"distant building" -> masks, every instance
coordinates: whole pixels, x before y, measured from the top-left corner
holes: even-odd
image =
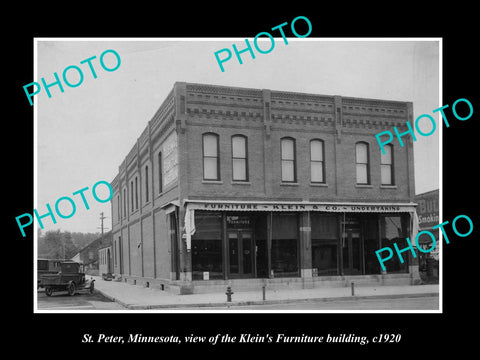
[[[112,244],[111,242],[108,244],[101,246],[98,251],[99,273],[100,277],[103,274],[112,274],[113,272],[113,268],[112,257],[113,259],[112,250]]]
[[[439,239],[439,229],[432,229],[432,227],[439,224],[439,189],[434,190],[415,195],[415,201],[417,204],[417,212],[419,224],[419,231],[429,230],[433,234],[436,240],[437,247],[432,251],[428,253],[419,252],[419,269],[427,277],[438,277],[438,267],[439,253],[438,249]],[[419,243],[422,248],[426,250],[432,248],[433,242],[429,235],[419,237]]]
[[[71,260],[85,264],[85,269],[88,274],[95,275],[99,275],[99,249],[111,246],[112,242],[112,232],[110,231],[90,243],[80,250]]]
[[[374,135],[396,126],[401,134],[407,131],[406,121],[413,121],[413,106],[411,102],[392,101],[175,82],[174,87],[120,165],[118,173],[111,183],[114,193],[112,200],[113,268],[125,281],[179,289],[180,293],[204,291],[242,278],[243,284],[258,284],[257,279],[269,283],[287,283],[305,287],[315,287],[327,280],[338,285],[346,279],[377,279],[383,283],[413,283],[419,280],[417,259],[408,251],[404,252],[405,261],[401,264],[397,256],[385,263],[387,271],[382,272],[374,251],[398,241],[399,248],[410,232],[415,211],[414,194],[413,142],[410,135],[403,136],[404,147],[396,143],[387,145],[383,156]]]

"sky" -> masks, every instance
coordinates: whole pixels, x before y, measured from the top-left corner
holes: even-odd
[[[235,43],[240,50],[245,46],[244,38],[224,39],[139,39],[63,39],[36,39],[36,56],[34,81],[40,82],[43,77],[48,85],[54,82],[54,71],[61,77],[64,69],[71,65],[80,66],[84,77],[79,87],[68,87],[63,83],[64,93],[56,86],[50,87],[51,99],[43,89],[34,98],[35,126],[36,132],[35,207],[40,215],[47,213],[46,203],[53,207],[58,198],[68,196],[76,201],[76,213],[68,219],[56,218],[56,224],[48,217],[42,219],[45,231],[58,229],[75,232],[99,232],[101,211],[106,216],[105,231],[111,229],[111,216],[110,203],[100,204],[92,197],[92,187],[99,181],[111,181],[117,175],[119,166],[177,81],[309,93],[413,102],[414,118],[422,114],[430,114],[440,125],[438,113],[432,115],[432,110],[440,107],[439,60],[440,42],[434,38],[416,42],[411,39],[349,40],[310,38],[288,38],[288,45],[279,37],[272,51],[267,54],[256,53],[253,60],[247,52],[242,55],[243,65],[239,64],[234,55],[230,61],[224,63],[225,72],[221,71],[215,59],[214,53]],[[417,136],[414,146],[416,194],[439,188],[439,142],[442,126],[437,126],[437,131],[428,137]],[[109,49],[116,50],[122,62],[116,71],[104,71],[99,62],[100,54]],[[110,53],[106,53],[104,59],[106,67],[113,68],[117,59]],[[83,193],[90,208],[86,209],[79,195],[71,194],[86,187],[90,188]],[[61,201],[60,211],[67,215],[73,210],[67,201]],[[88,66],[80,61],[96,56],[91,62],[97,76],[95,80]],[[67,77],[71,83],[80,82],[75,70],[69,70]],[[103,199],[109,195],[106,187],[98,186],[98,196]],[[427,134],[431,127],[428,123],[419,127]],[[270,42],[263,44],[259,43],[262,49],[268,49]]]

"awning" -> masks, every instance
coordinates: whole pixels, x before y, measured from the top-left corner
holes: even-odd
[[[180,206],[180,204],[179,200],[173,200],[173,201],[166,203],[160,206],[160,208],[164,208],[165,209],[165,213],[168,214],[175,211],[176,208]]]
[[[191,210],[220,211],[268,211],[281,212],[304,211],[339,212],[388,213],[394,213],[415,212],[416,203],[391,203],[341,202],[291,202],[269,201],[232,201],[210,200],[184,200],[184,204]]]

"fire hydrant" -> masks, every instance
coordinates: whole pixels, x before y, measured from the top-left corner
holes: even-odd
[[[235,293],[233,292],[232,291],[230,285],[229,287],[228,285],[227,290],[225,294],[227,295],[227,302],[231,302],[232,301],[232,297],[231,296]]]

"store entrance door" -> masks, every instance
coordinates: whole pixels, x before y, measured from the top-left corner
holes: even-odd
[[[361,227],[359,219],[353,216],[347,216],[343,221],[343,236],[342,240],[343,272],[344,275],[359,275],[363,273],[362,269],[363,257],[361,231]]]
[[[228,248],[229,272],[228,274],[229,278],[254,278],[254,250],[252,232],[244,230],[228,230]]]

